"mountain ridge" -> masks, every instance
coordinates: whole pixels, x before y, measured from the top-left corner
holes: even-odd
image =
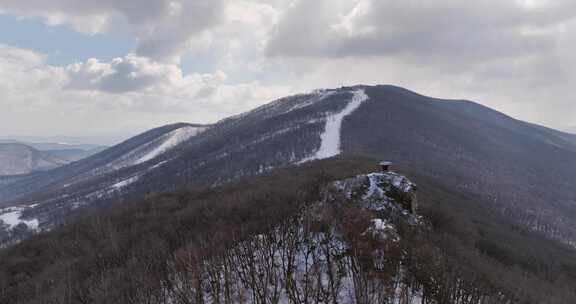
[[[517,120],[499,112],[470,101],[430,98],[396,86],[359,86],[319,90],[306,94],[300,94],[283,98],[242,114],[221,120],[200,133],[147,161],[107,172],[72,183],[63,182],[66,178],[48,184],[43,191],[34,191],[23,194],[0,187],[0,198],[3,194],[5,199],[39,205],[31,210],[24,212],[25,216],[42,218],[40,227],[53,227],[56,219],[63,220],[80,208],[92,208],[142,196],[154,192],[172,191],[185,187],[218,185],[240,178],[260,174],[276,168],[299,164],[314,156],[323,145],[323,135],[332,120],[346,109],[357,92],[362,91],[368,96],[356,109],[339,118],[338,151],[329,155],[362,155],[394,161],[397,166],[412,172],[418,171],[454,187],[532,229],[574,246],[576,228],[569,220],[574,212],[575,186],[570,177],[576,168],[576,146],[568,134]],[[186,125],[178,124],[154,129],[123,143],[124,148],[111,148],[107,153],[114,152],[115,157],[121,157],[136,147]],[[102,153],[74,165],[81,168],[90,168],[86,164],[102,158]],[[30,186],[26,182],[18,182],[15,187]]]

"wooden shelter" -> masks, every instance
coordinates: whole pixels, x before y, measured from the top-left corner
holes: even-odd
[[[392,164],[392,162],[388,161],[382,161],[378,164],[381,166],[382,170],[382,172],[387,172],[389,171]]]

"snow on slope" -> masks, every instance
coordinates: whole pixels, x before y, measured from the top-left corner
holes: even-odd
[[[283,114],[296,110],[308,107],[333,95],[337,92],[336,91],[330,90],[316,90],[310,94],[310,98],[304,102],[300,103],[294,105],[284,112],[281,114]]]
[[[131,151],[119,159],[107,165],[108,172],[140,164],[153,159],[165,153],[195,136],[205,131],[208,127],[185,126],[171,131],[157,138],[150,142],[144,144]],[[168,161],[162,161],[132,176],[114,182],[105,188],[98,190],[86,195],[87,198],[94,198],[98,199],[110,196],[112,192],[119,192],[139,180],[140,177],[148,171],[156,169]],[[83,204],[76,204],[76,208],[82,205]],[[99,167],[100,172],[105,172]]]
[[[203,127],[197,127],[187,126],[172,131],[164,135],[160,139],[162,143],[153,149],[154,150],[149,151],[133,164],[139,164],[145,162],[154,158],[164,153],[185,141],[203,132],[207,128]]]
[[[11,208],[0,209],[0,228],[4,224],[9,226],[8,229],[10,230],[22,223],[26,225],[30,229],[34,230],[38,228],[40,222],[36,219],[26,220],[21,219],[22,211],[26,208],[18,207],[9,207]]]
[[[363,89],[360,89],[353,92],[353,97],[346,107],[340,112],[332,115],[326,118],[326,124],[324,132],[321,135],[321,145],[314,155],[305,159],[302,162],[319,159],[329,158],[341,154],[341,145],[340,141],[342,124],[345,117],[351,114],[360,107],[362,103],[368,99],[368,97]]]
[[[153,159],[170,150],[193,137],[205,131],[208,127],[185,126],[171,131],[157,138],[150,142],[144,144],[131,151],[121,158],[107,165],[113,170],[115,170],[140,164]]]
[[[136,165],[149,161],[172,149],[193,137],[201,133],[207,129],[207,127],[199,127],[188,126],[179,128],[167,133],[156,139],[151,143],[146,144],[129,153],[120,164],[120,167],[126,167]],[[110,186],[109,189],[116,190],[120,190],[135,182],[139,179],[140,175],[136,175],[116,183]],[[149,170],[155,169],[167,161],[151,166]],[[114,164],[118,166],[119,164]]]
[[[139,176],[134,176],[116,183],[109,187],[111,189],[116,190],[120,190],[126,187],[135,182],[139,179]]]

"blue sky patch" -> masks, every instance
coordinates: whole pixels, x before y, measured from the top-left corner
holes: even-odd
[[[38,19],[21,19],[9,14],[0,14],[0,42],[4,44],[16,47],[30,49],[47,55],[48,64],[61,66],[76,62],[84,61],[90,58],[95,58],[105,62],[117,57],[121,57],[135,49],[136,41],[124,30],[108,34],[88,35],[77,32],[66,26],[47,26]]]

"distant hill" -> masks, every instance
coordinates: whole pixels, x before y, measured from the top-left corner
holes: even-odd
[[[66,150],[71,150],[69,149],[88,151],[92,150],[105,148],[107,146],[92,144],[84,144],[66,143],[56,142],[58,143],[46,142],[22,142],[39,150],[43,151]]]
[[[0,140],[0,176],[25,175],[40,171],[43,171],[55,168],[65,164],[80,160],[100,152],[107,148],[106,146],[87,144],[48,143],[33,143],[21,142],[13,140]],[[15,178],[4,178],[0,181],[0,185],[9,180],[14,182]]]
[[[82,159],[100,152],[104,150],[109,147],[100,145],[88,144],[80,144],[58,143],[24,143],[38,150],[47,152],[57,157],[65,160],[69,162],[73,162]]]
[[[39,171],[43,171],[55,168],[67,163],[68,161],[52,154],[38,150],[30,146],[17,143],[4,143],[0,145],[0,175],[21,175]]]

